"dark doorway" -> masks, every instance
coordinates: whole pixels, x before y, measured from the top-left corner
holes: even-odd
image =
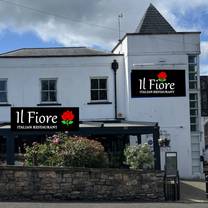
[[[109,155],[110,155],[110,163],[114,164],[121,167],[122,163],[122,156],[125,145],[129,143],[129,137],[130,135],[138,137],[137,142],[138,143],[142,142],[139,135],[143,135],[152,134],[152,145],[154,150],[155,166],[155,170],[160,170],[160,150],[158,141],[159,137],[159,127],[157,123],[149,122],[140,122],[119,120],[111,121],[87,121],[79,123],[79,131],[74,131],[64,132],[69,135],[74,136],[73,135],[98,138],[101,137],[100,139]],[[7,124],[0,126],[0,135],[6,137],[6,159],[8,165],[14,165],[15,159],[15,152],[22,152],[22,145],[24,145],[24,138],[26,138],[27,142],[31,143],[35,140],[37,143],[37,138],[42,138],[46,139],[48,135],[56,133],[52,131],[24,131],[12,132],[10,127],[11,126]],[[22,138],[23,140],[18,141],[18,138]],[[114,163],[114,159],[116,162]]]
[[[123,164],[124,158],[124,150],[127,144],[128,146],[129,142],[129,136],[127,135],[104,135],[100,136],[98,135],[95,137],[90,137],[100,142],[104,147],[106,153],[107,153],[109,160],[109,167],[114,168],[120,168],[125,167],[124,162]]]
[[[0,165],[6,164],[6,138],[2,136],[0,136]]]

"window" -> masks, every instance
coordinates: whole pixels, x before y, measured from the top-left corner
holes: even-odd
[[[197,68],[198,70],[197,63],[197,56],[193,55],[189,55],[188,57],[189,71],[189,89],[194,90],[198,89],[197,88],[197,80],[198,76],[197,75]]]
[[[7,80],[0,80],[0,103],[6,103],[7,101]]]
[[[189,73],[197,73],[197,65],[195,64],[190,64],[189,62]]]
[[[190,81],[189,84],[189,89],[192,90],[197,89],[197,82],[193,81]]]
[[[194,55],[189,55],[188,60],[189,64],[196,64],[197,62],[197,57]]]
[[[189,95],[190,101],[197,101],[198,99],[198,94],[194,93],[190,93]]]
[[[190,101],[190,107],[191,109],[196,108],[198,108],[198,102],[196,101]]]
[[[196,124],[197,122],[197,117],[191,117],[190,120],[191,120],[191,124]]]
[[[190,115],[193,116],[197,116],[198,114],[198,110],[196,109],[191,109],[190,111]]]
[[[199,97],[198,92],[198,57],[195,55],[189,55],[188,58],[189,76],[189,88],[190,92],[189,95],[190,113],[190,127],[192,132],[194,131],[198,131],[199,129],[199,123],[198,114],[199,116],[198,101]]]
[[[107,78],[91,78],[91,101],[107,101],[108,97],[107,99]]]
[[[57,102],[57,80],[55,79],[42,79],[41,82],[41,102]]]
[[[193,131],[197,131],[197,126],[195,125],[191,125],[191,129],[192,133]]]
[[[192,81],[198,80],[197,79],[197,74],[195,73],[190,73],[189,71],[189,80]]]

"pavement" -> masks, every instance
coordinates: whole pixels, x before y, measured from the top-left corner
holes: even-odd
[[[191,202],[206,203],[208,203],[208,198],[206,198],[205,191],[205,182],[203,181],[186,181],[182,180],[181,183],[181,198],[180,202],[190,203]],[[207,208],[208,208],[208,204],[207,204]]]
[[[208,208],[208,199],[206,198],[205,191],[205,182],[203,181],[187,181],[183,180],[182,182],[181,180],[181,200],[177,202],[163,203],[146,203],[124,202],[118,202],[120,203],[114,202],[91,203],[85,202],[87,203],[73,202],[75,203],[69,202],[54,203],[52,202],[43,203],[35,202],[31,203],[27,202],[0,202],[0,208],[58,208],[112,208]]]

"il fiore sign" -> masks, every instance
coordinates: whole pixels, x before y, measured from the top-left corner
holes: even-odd
[[[49,130],[58,131],[74,131],[79,129],[79,109],[77,108],[66,107],[52,108],[45,107],[41,108],[23,107],[25,108],[11,108],[11,130],[15,131],[32,130],[40,131],[44,130],[51,131]]]
[[[131,75],[131,94],[133,98],[136,97],[168,97],[185,96],[186,94],[186,90],[185,85],[186,87],[185,78],[185,70],[132,70]]]

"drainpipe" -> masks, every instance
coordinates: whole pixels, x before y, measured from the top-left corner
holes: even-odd
[[[114,74],[114,89],[115,103],[114,102],[115,106],[114,104],[115,112],[115,118],[117,121],[117,78],[116,73],[119,67],[119,65],[117,61],[115,60],[114,59],[111,65],[112,70],[113,68]]]

